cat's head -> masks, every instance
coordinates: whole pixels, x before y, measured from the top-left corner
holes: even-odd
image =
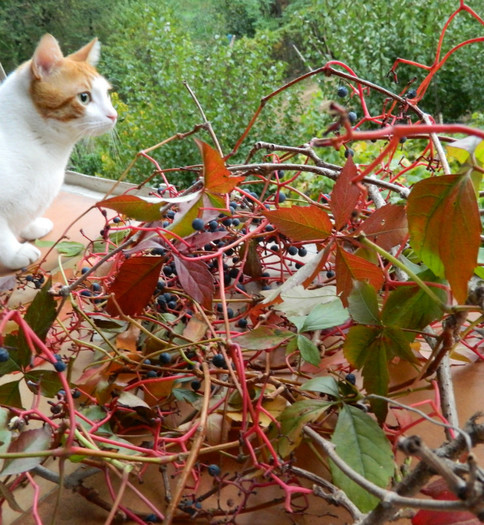
[[[64,57],[57,41],[52,35],[46,34],[41,39],[28,66],[30,70],[30,95],[39,114],[51,124],[61,129],[64,128],[74,135],[75,140],[87,136],[100,135],[112,129],[117,121],[117,114],[112,105],[109,93],[111,86],[104,77],[99,74],[95,68],[100,55],[100,45],[96,38],[73,54]]]

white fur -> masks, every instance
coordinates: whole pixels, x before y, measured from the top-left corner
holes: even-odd
[[[32,72],[27,64],[12,73],[0,86],[0,264],[10,269],[23,268],[34,262],[41,254],[37,248],[27,243],[20,244],[19,240],[32,240],[46,235],[52,228],[51,220],[40,218],[59,191],[64,178],[65,168],[74,145],[82,137],[101,134],[113,128],[117,115],[111,103],[107,90],[109,85],[103,77],[95,77],[91,94],[93,100],[87,105],[84,117],[66,122],[43,118],[38,112],[30,97],[29,90]]]

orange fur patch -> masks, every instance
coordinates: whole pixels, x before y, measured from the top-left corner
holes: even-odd
[[[45,118],[52,118],[64,122],[78,118],[84,114],[85,106],[80,103],[77,97],[79,93],[91,91],[92,81],[95,77],[99,75],[95,68],[86,62],[78,62],[65,57],[59,65],[48,75],[41,79],[34,78],[31,83],[30,90],[32,99],[39,113]]]

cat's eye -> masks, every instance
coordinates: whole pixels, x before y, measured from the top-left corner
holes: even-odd
[[[81,103],[81,104],[86,105],[91,101],[91,96],[89,92],[82,92],[77,95],[78,98]]]

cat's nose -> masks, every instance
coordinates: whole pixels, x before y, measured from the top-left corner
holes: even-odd
[[[112,112],[105,115],[114,123],[116,123],[117,119],[117,115],[118,116],[116,112]]]

